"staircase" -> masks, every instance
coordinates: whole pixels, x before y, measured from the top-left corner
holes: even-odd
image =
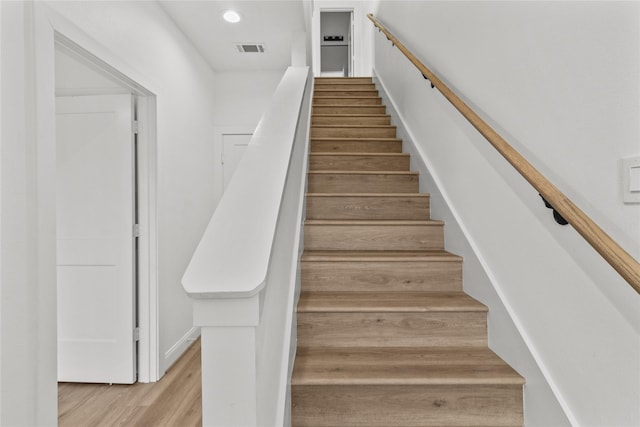
[[[402,153],[402,147],[371,78],[315,78],[306,217],[304,229],[305,249],[301,260],[302,290],[297,310],[298,347],[292,379],[292,426],[523,426],[522,378],[487,347],[486,307],[462,291],[462,258],[444,251],[444,224],[429,217],[429,195],[419,193],[418,173],[409,171],[409,155]]]

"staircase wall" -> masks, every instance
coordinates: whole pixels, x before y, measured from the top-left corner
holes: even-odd
[[[542,204],[538,195],[485,141],[380,33],[375,36],[375,71],[391,102],[402,139],[415,141],[415,150],[425,165],[415,164],[433,198],[434,218],[447,220],[447,249],[465,256],[465,290],[490,307],[489,340],[491,347],[528,379],[525,389],[525,425],[637,425],[640,421],[637,402],[640,397],[640,332],[640,297],[569,227],[559,227]],[[432,60],[439,75],[486,119],[508,140],[634,255],[638,258],[638,206],[622,205],[617,183],[617,158],[637,152],[637,85],[627,73],[638,66],[638,6],[629,4],[528,4],[469,2],[381,2],[376,17],[423,60]],[[610,63],[593,66],[595,58],[606,58]],[[623,122],[615,113],[628,117]]]

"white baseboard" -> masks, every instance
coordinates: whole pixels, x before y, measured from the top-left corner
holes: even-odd
[[[195,326],[194,326],[169,349],[165,352],[161,370],[161,377],[172,366],[189,347],[190,345],[200,337],[200,328]]]

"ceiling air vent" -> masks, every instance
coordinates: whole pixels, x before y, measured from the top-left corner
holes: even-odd
[[[260,43],[249,43],[245,44],[239,43],[236,46],[237,51],[241,53],[264,53],[265,49],[264,44]]]

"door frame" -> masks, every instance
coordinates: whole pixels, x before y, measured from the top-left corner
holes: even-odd
[[[348,73],[347,77],[355,77],[355,53],[354,44],[355,24],[355,20],[354,16],[355,12],[354,8],[343,8],[339,9],[333,8],[322,8],[318,11],[319,17],[318,25],[320,33],[318,39],[320,44],[319,49],[321,52],[322,48],[321,32],[322,24],[322,13],[349,13],[349,22],[348,53]],[[322,56],[320,53],[320,71],[322,66],[321,61]]]
[[[320,76],[321,70],[321,14],[324,12],[339,12],[350,13],[351,21],[350,25],[351,39],[349,64],[350,66],[349,77],[356,77],[361,75],[362,71],[362,65],[356,53],[359,49],[359,38],[356,33],[359,31],[359,24],[356,20],[357,7],[333,7],[328,5],[325,7],[314,8],[312,19],[312,46],[313,72],[315,76]]]
[[[157,201],[156,190],[157,186],[156,99],[153,93],[113,66],[102,60],[61,32],[54,29],[55,49],[63,50],[84,64],[117,82],[127,93],[131,93],[135,99],[135,115],[138,122],[137,145],[137,197],[139,233],[137,259],[137,290],[136,305],[139,333],[137,356],[138,382],[155,382],[160,378],[159,365],[158,314],[157,235]],[[87,91],[85,94],[95,95],[99,93]]]

